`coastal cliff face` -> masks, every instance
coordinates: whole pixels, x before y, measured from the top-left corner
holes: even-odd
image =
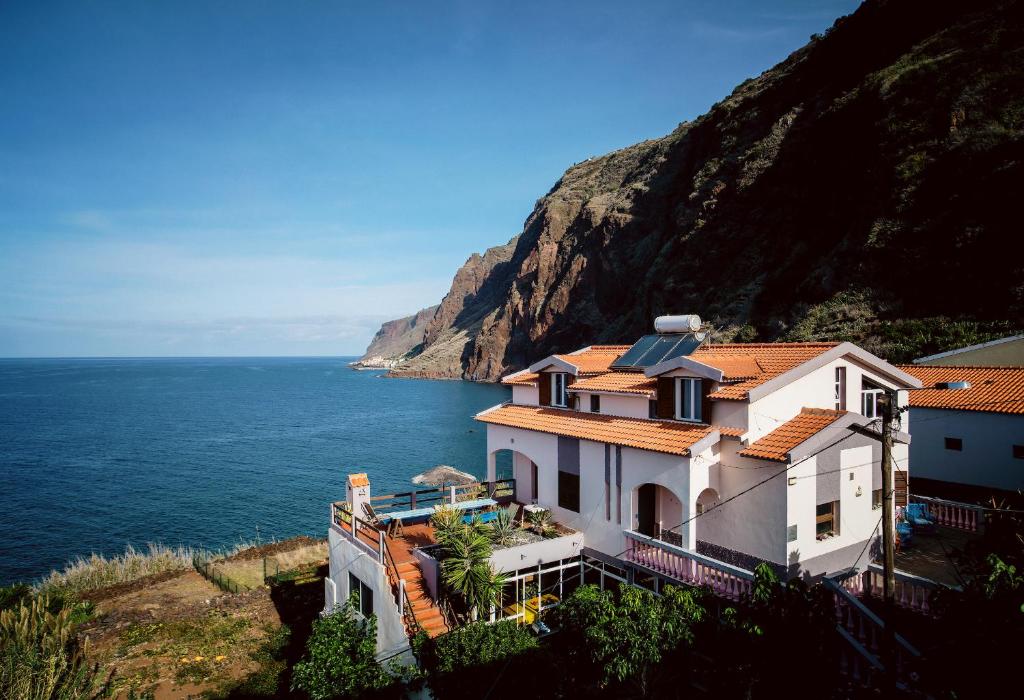
[[[436,305],[419,311],[414,315],[384,323],[375,335],[363,356],[356,362],[356,366],[373,367],[395,367],[409,354],[419,349],[424,340],[424,332],[440,306]]]
[[[593,343],[630,342],[651,330],[654,316],[665,313],[698,313],[715,327],[714,340],[849,340],[896,361],[1003,335],[1024,326],[1024,277],[1016,202],[1024,185],[1024,2],[870,0],[779,65],[738,87],[705,115],[665,136],[574,165],[536,205],[519,237],[467,262],[424,332],[422,347],[395,374],[493,380],[540,357]]]

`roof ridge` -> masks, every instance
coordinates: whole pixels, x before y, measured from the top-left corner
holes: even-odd
[[[961,370],[1001,370],[1024,371],[1024,366],[1006,365],[939,365],[917,364],[908,364],[904,365],[896,365],[897,368],[918,369],[938,369]]]

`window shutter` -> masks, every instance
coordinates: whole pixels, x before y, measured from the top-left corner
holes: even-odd
[[[712,401],[709,396],[713,389],[712,381],[707,380],[701,380],[700,384],[701,388],[701,422],[711,425],[712,421]]]
[[[894,482],[894,502],[896,507],[905,507],[908,502],[908,476],[906,471],[895,469],[893,470]]]
[[[552,402],[553,386],[552,375],[549,373],[543,372],[539,374],[539,404],[542,406],[550,406]]]
[[[657,383],[657,417],[670,419],[674,417],[675,409],[675,379],[672,377],[659,377]]]

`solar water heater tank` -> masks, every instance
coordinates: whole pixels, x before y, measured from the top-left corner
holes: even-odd
[[[674,315],[660,316],[655,319],[654,327],[657,333],[682,333],[695,332],[699,330],[701,326],[701,320],[699,316],[695,314],[688,315]]]

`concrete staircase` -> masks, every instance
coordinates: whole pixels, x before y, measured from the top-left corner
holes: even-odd
[[[407,599],[415,617],[415,622],[408,619],[407,610],[402,611],[407,630],[410,636],[415,633],[416,623],[432,638],[450,631],[440,607],[433,601],[428,590],[418,563],[414,561],[408,561],[397,565],[397,572],[390,567],[388,569],[389,580],[393,588],[397,600],[399,600],[399,578],[404,580]]]

